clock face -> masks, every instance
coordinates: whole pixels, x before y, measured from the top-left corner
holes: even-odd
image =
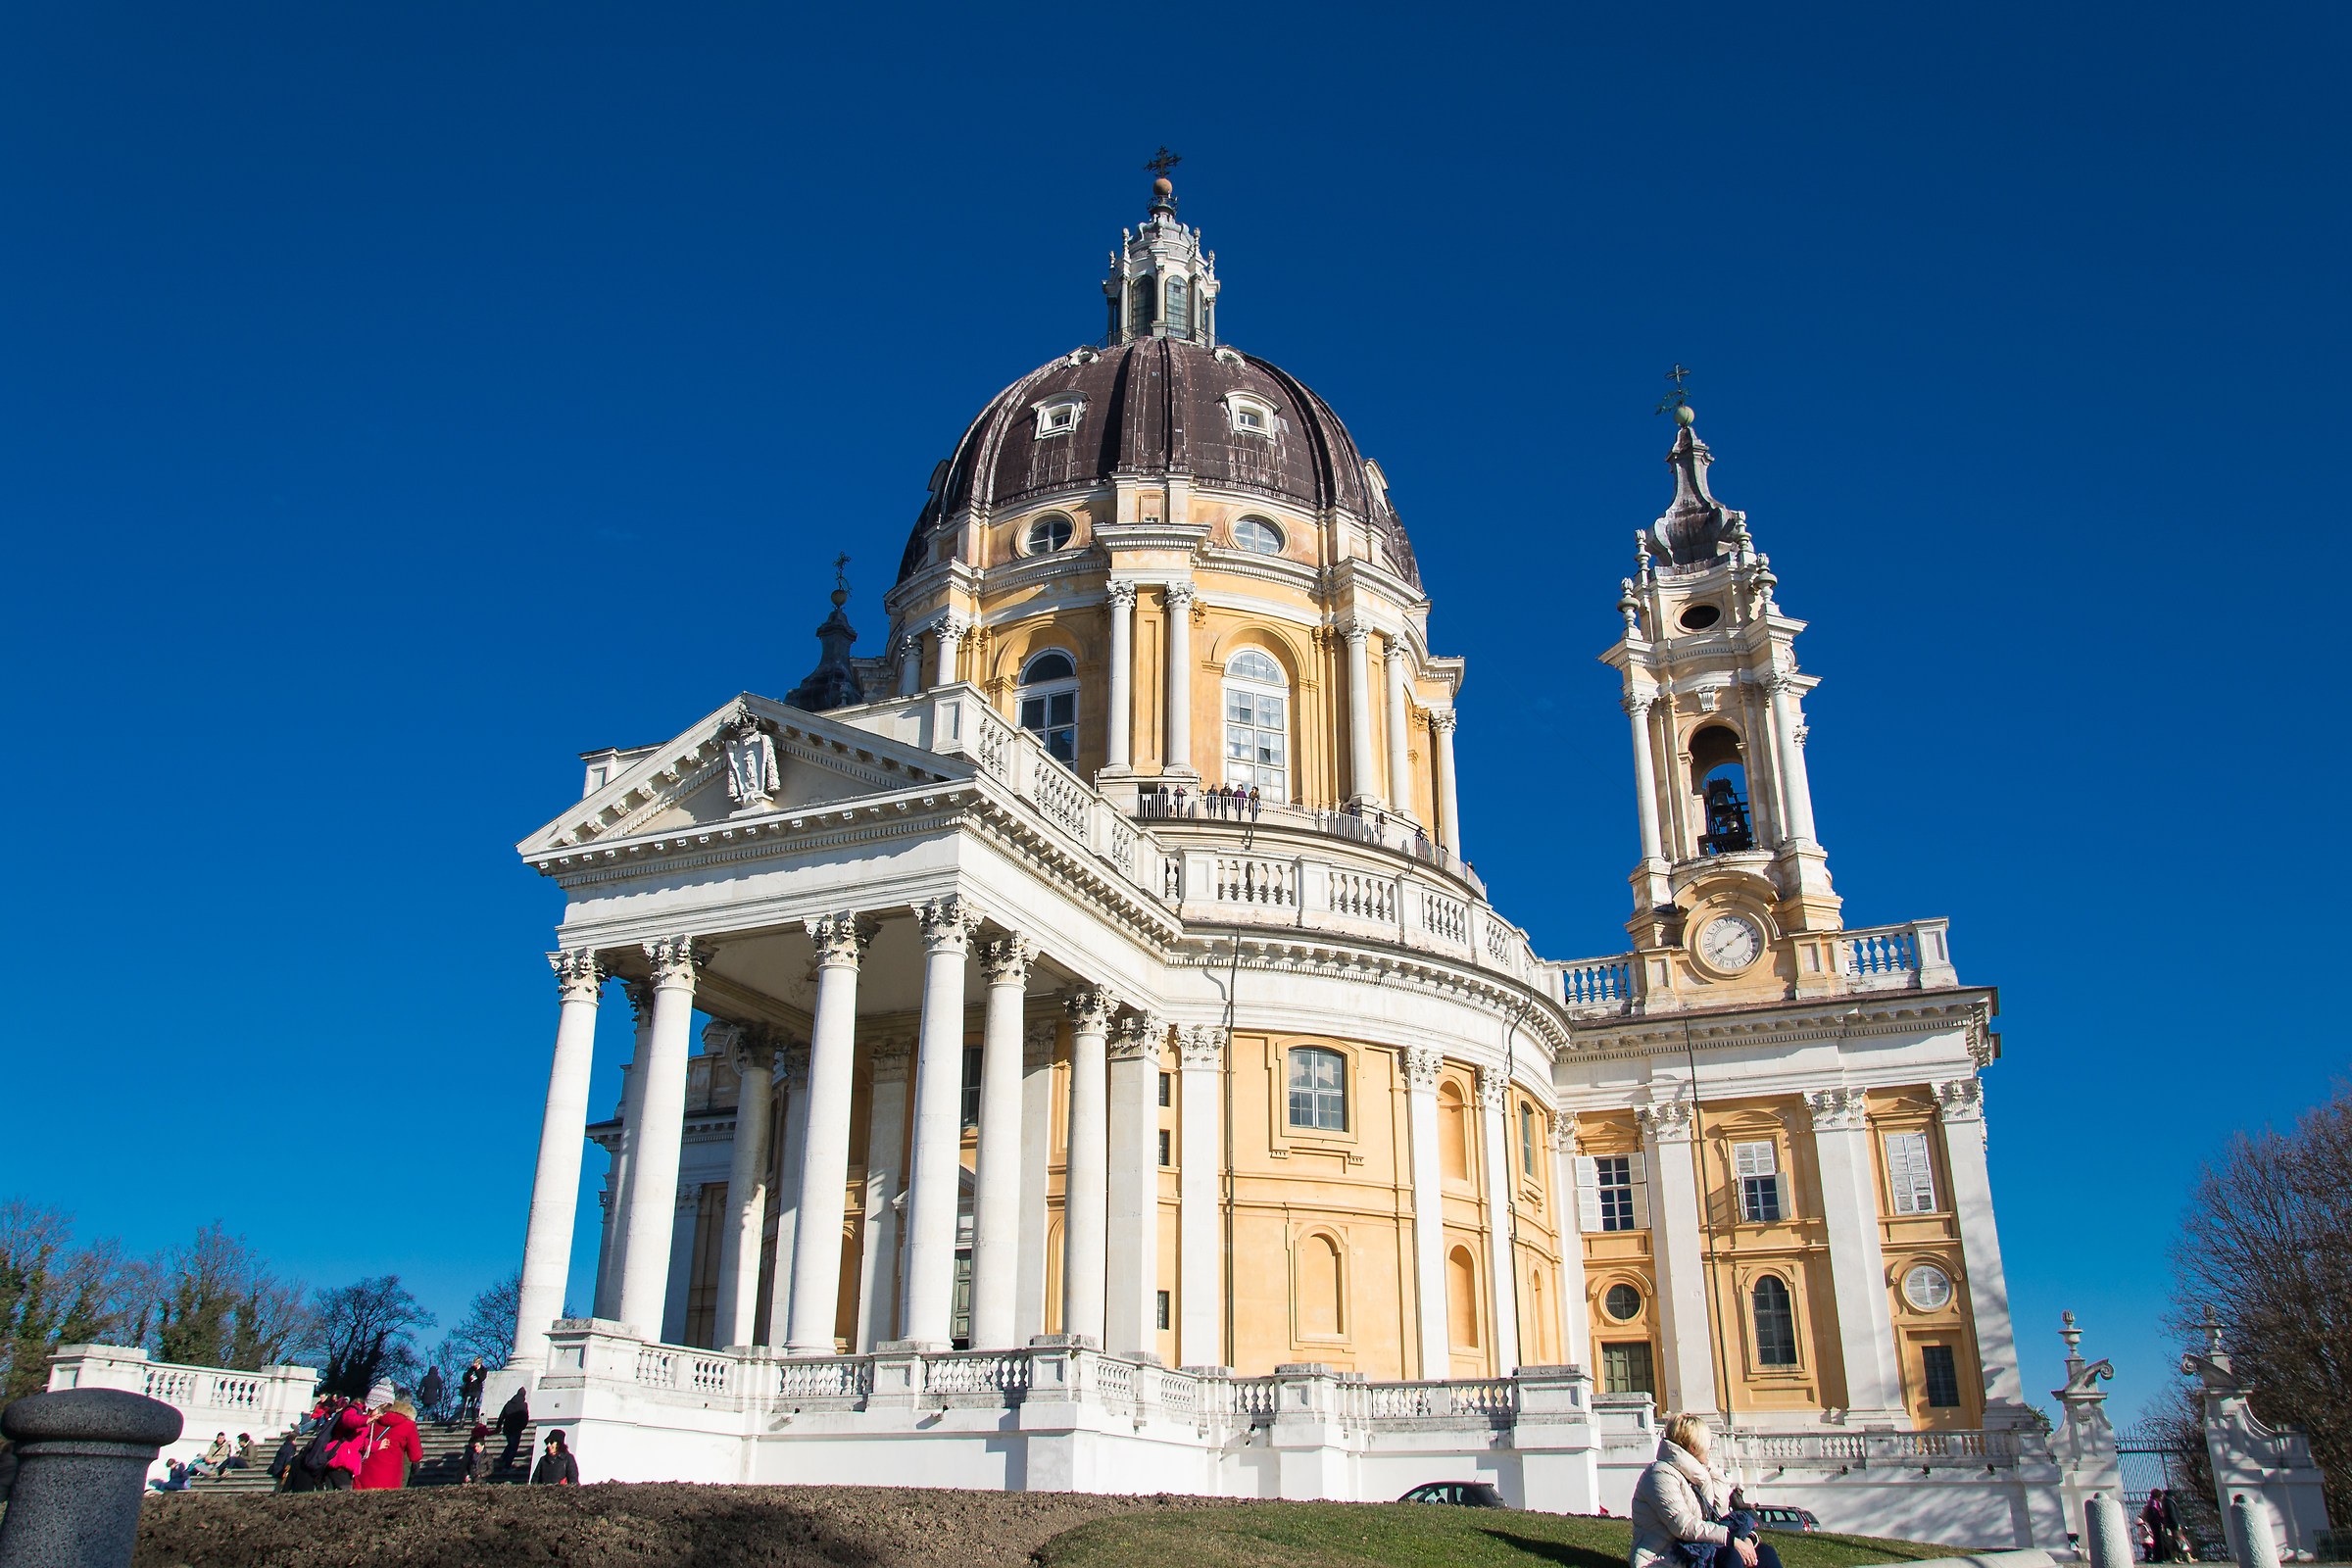
[[[1724,914],[1710,921],[1700,933],[1698,954],[1708,964],[1725,973],[1735,973],[1744,969],[1760,956],[1763,946],[1763,934],[1751,920],[1738,914]]]
[[[1909,1270],[1902,1282],[1903,1296],[1910,1305],[1921,1311],[1934,1311],[1941,1308],[1951,1299],[1953,1292],[1950,1277],[1934,1264],[1922,1263]]]

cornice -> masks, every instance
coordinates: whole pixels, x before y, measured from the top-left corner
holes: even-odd
[[[1573,1021],[1569,1026],[1574,1042],[1567,1053],[1578,1060],[1631,1058],[1682,1053],[1687,1042],[1696,1052],[1919,1034],[1924,1029],[1961,1027],[1969,1032],[1971,1053],[1988,1061],[1985,1045],[1992,989],[1966,987],[1930,991],[1862,992],[1793,1004],[1784,1002],[1717,1011],[1689,1011]]]
[[[1466,1004],[1492,1014],[1499,1024],[1515,1024],[1536,1037],[1554,1057],[1573,1049],[1568,1025],[1546,998],[1514,980],[1362,939],[1316,940],[1303,934],[1293,938],[1243,935],[1239,940],[1241,967],[1253,971],[1301,974],[1370,986],[1399,987],[1424,995]],[[1171,967],[1216,969],[1234,963],[1233,937],[1214,929],[1187,939],[1163,958]]]

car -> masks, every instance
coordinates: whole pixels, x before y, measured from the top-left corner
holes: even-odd
[[[1446,1504],[1479,1508],[1504,1508],[1508,1506],[1494,1486],[1489,1483],[1473,1481],[1464,1482],[1456,1481],[1424,1484],[1411,1489],[1398,1499],[1402,1502]]]
[[[1785,1505],[1756,1504],[1751,1506],[1760,1528],[1783,1531],[1815,1532],[1820,1529],[1819,1519],[1806,1508]]]

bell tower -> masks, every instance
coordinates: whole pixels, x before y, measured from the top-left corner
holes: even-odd
[[[1669,510],[1637,537],[1637,573],[1621,583],[1622,637],[1601,659],[1620,672],[1634,754],[1641,858],[1632,875],[1633,910],[1626,928],[1642,951],[1679,949],[1687,962],[1676,966],[1690,983],[1720,983],[1772,973],[1805,993],[1806,965],[1826,945],[1783,940],[1839,928],[1839,906],[1816,830],[1805,764],[1803,699],[1817,682],[1798,670],[1792,644],[1805,623],[1787,615],[1775,601],[1776,577],[1748,532],[1745,516],[1713,497],[1707,476],[1713,458],[1679,391],[1668,400],[1678,427],[1667,461],[1676,484]],[[1769,952],[1787,955],[1768,969],[1758,963]]]

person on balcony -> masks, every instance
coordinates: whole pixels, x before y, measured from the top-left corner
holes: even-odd
[[[1680,1412],[1665,1420],[1657,1459],[1644,1470],[1636,1486],[1630,1510],[1633,1533],[1629,1568],[1782,1568],[1776,1549],[1757,1541],[1753,1514],[1728,1512],[1728,1486],[1708,1464],[1712,1434],[1703,1416]]]

